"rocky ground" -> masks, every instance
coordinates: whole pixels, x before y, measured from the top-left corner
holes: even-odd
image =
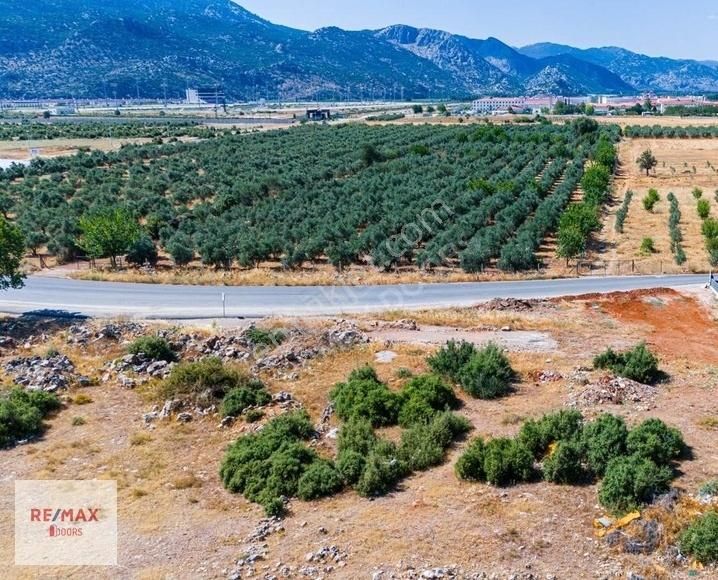
[[[43,438],[0,452],[0,561],[12,562],[12,486],[15,479],[65,479],[110,478],[118,481],[120,526],[119,567],[110,571],[71,569],[50,571],[57,576],[124,578],[497,578],[534,579],[715,577],[716,570],[694,570],[660,539],[671,515],[689,509],[703,483],[718,476],[718,429],[716,324],[710,300],[665,291],[545,302],[500,301],[474,309],[419,313],[414,318],[368,317],[357,320],[265,321],[258,326],[283,330],[282,343],[256,344],[247,328],[224,330],[138,323],[18,318],[0,322],[0,365],[6,382],[58,393],[65,407],[50,419]],[[496,401],[478,401],[462,396],[461,413],[474,424],[474,435],[499,436],[515,434],[523,420],[557,408],[576,407],[590,415],[606,411],[624,415],[631,424],[653,415],[680,428],[693,451],[693,459],[682,464],[676,494],[626,527],[618,527],[598,505],[595,486],[563,487],[541,483],[502,489],[457,481],[452,468],[465,443],[459,443],[443,466],[407,478],[393,494],[370,502],[350,491],[320,502],[290,502],[290,516],[283,520],[266,519],[260,508],[224,490],[217,472],[226,445],[261,426],[241,420],[222,421],[215,410],[157,397],[158,388],[174,363],[161,363],[126,353],[129,342],[148,333],[164,336],[185,361],[215,355],[261,377],[273,395],[264,419],[300,406],[308,410],[320,434],[315,444],[326,453],[333,449],[336,423],[328,406],[328,391],[353,368],[370,362],[393,389],[401,386],[405,372],[424,372],[426,356],[445,340],[466,338],[480,342],[501,338],[520,377],[512,396]],[[590,369],[593,356],[607,347],[623,348],[643,339],[658,353],[669,380],[653,388]],[[36,577],[40,571],[8,567],[7,577]],[[540,349],[509,337],[524,335],[540,338]],[[596,519],[606,524],[603,530],[593,527]]]

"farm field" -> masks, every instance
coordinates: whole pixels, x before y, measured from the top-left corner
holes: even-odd
[[[704,305],[705,291],[684,294],[662,290],[549,301],[499,302],[474,308],[418,312],[410,322],[403,313],[366,316],[353,321],[315,320],[267,320],[259,328],[286,333],[281,346],[244,346],[245,330],[199,329],[137,323],[23,318],[1,322],[1,331],[23,340],[2,353],[3,375],[10,378],[13,367],[5,365],[16,357],[66,355],[73,364],[69,387],[58,391],[63,406],[49,417],[42,437],[0,452],[0,469],[21,479],[115,479],[119,486],[120,559],[125,577],[156,578],[182,573],[205,578],[258,577],[268,574],[291,577],[357,578],[376,572],[407,579],[438,568],[453,570],[459,577],[554,577],[561,578],[628,577],[631,573],[650,578],[712,578],[715,567],[700,568],[675,557],[676,535],[717,497],[698,503],[698,491],[718,473],[718,408],[715,404],[717,349],[714,306]],[[323,500],[290,499],[284,520],[266,520],[263,508],[224,487],[219,470],[228,445],[277,417],[302,407],[320,430],[311,447],[323,457],[333,458],[337,448],[336,429],[344,425],[336,414],[324,418],[334,385],[345,380],[351,371],[370,364],[392,392],[400,391],[412,377],[428,371],[427,357],[450,338],[483,344],[491,339],[506,347],[510,364],[517,373],[511,394],[494,400],[478,400],[456,387],[460,404],[454,412],[472,425],[472,431],[451,445],[439,464],[404,478],[386,494],[367,499],[349,487]],[[524,422],[552,411],[577,408],[591,421],[605,411],[623,417],[632,428],[651,416],[679,429],[693,454],[682,461],[673,486],[679,490],[676,507],[642,507],[638,519],[605,535],[595,520],[617,521],[598,501],[599,484],[561,485],[538,480],[503,487],[459,479],[454,469],[474,438],[515,437]],[[161,330],[186,363],[212,352],[224,357],[227,367],[253,373],[277,399],[262,406],[259,418],[222,421],[221,416],[190,404],[162,418],[151,412],[164,406],[166,380],[109,363],[126,355],[128,343]],[[593,357],[607,347],[624,349],[646,339],[668,378],[654,387],[642,386],[630,400],[600,399],[613,377],[609,371],[591,370]],[[0,519],[0,558],[12,562],[12,517]],[[0,481],[0,511],[12,512],[11,480]],[[263,367],[287,352],[302,353],[306,361]],[[636,554],[629,541],[640,542],[659,521],[658,536]],[[321,337],[338,330],[352,334],[330,347]],[[34,569],[8,567],[7,577],[32,577]],[[399,442],[400,429],[396,426],[378,429],[381,436]],[[74,384],[80,374],[90,379],[90,387]],[[65,568],[56,574],[89,572]],[[92,577],[110,577],[99,568]]]
[[[206,142],[127,146],[114,153],[95,152],[75,157],[40,160],[29,169],[4,172],[0,192],[28,236],[29,248],[70,259],[78,253],[79,221],[83,216],[119,204],[141,221],[147,239],[177,264],[191,266],[197,263],[230,272],[254,270],[259,266],[295,272],[325,266],[340,272],[358,266],[370,271],[478,274],[497,269],[508,272],[536,269],[539,264],[536,253],[547,236],[556,229],[599,145],[609,146],[616,137],[615,130],[577,122],[565,125],[450,127],[424,126],[371,127],[359,124],[325,127],[315,126],[251,135],[223,135]],[[158,271],[172,266],[167,260],[158,264]]]
[[[645,273],[658,273],[662,267],[665,272],[691,271],[700,272],[710,268],[704,239],[701,232],[702,221],[697,212],[697,199],[692,195],[695,188],[703,190],[702,198],[711,204],[711,216],[718,216],[718,203],[714,197],[718,186],[718,174],[714,168],[718,162],[718,139],[658,139],[624,138],[619,147],[620,170],[615,182],[613,200],[606,213],[603,229],[598,237],[598,250],[591,254],[594,258],[607,261],[611,272],[616,273],[619,268],[627,274],[630,262],[635,260],[639,271]],[[681,214],[680,227],[683,237],[682,243],[687,259],[684,265],[677,265],[672,256],[669,226],[670,205],[667,197],[670,192],[675,194]],[[628,190],[635,192],[624,226],[624,234],[615,231],[616,214]],[[651,149],[659,163],[648,178],[635,162],[645,149]],[[642,201],[652,187],[658,191],[660,200],[650,212],[643,207]],[[646,236],[655,241],[655,252],[649,256],[641,253],[641,243]]]

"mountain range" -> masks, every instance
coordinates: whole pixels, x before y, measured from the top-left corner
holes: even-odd
[[[183,95],[186,87],[222,85],[230,99],[445,98],[466,98],[479,95],[536,94],[636,93],[644,91],[689,93],[718,92],[718,63],[653,58],[618,48],[579,49],[557,44],[539,44],[516,49],[495,38],[480,40],[436,30],[397,25],[378,30],[347,31],[332,26],[309,32],[274,24],[227,0],[0,0],[0,98],[175,97]]]

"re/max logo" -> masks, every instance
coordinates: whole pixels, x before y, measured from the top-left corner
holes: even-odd
[[[98,522],[99,508],[84,508],[74,509],[52,508],[30,508],[30,522],[69,522],[73,523],[88,522]]]

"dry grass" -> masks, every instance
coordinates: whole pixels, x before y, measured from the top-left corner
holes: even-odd
[[[697,423],[701,428],[712,431],[718,431],[718,416],[708,416],[698,419]]]
[[[137,144],[149,143],[153,139],[145,138],[127,138],[117,139],[101,138],[97,139],[85,138],[67,138],[63,139],[41,140],[26,140],[0,141],[0,157],[19,160],[29,159],[30,155],[29,150],[33,148],[40,148],[40,157],[54,157],[74,154],[81,148],[88,148],[92,150],[107,151],[117,150],[124,144],[130,143]]]
[[[81,405],[79,406],[90,404],[93,402],[93,399],[88,395],[84,393],[80,393],[73,398],[72,401],[75,405]]]
[[[450,308],[438,310],[420,310],[416,311],[396,310],[385,312],[378,316],[381,320],[392,322],[408,319],[414,320],[420,325],[453,327],[464,329],[509,327],[513,330],[542,331],[579,329],[581,323],[569,312],[576,306],[568,305],[557,305],[557,311],[562,315],[546,316],[546,312],[514,312],[486,311],[479,308]],[[377,315],[362,315],[358,319],[367,321],[376,319]]]
[[[718,139],[626,139],[621,143],[619,151],[621,166],[616,182],[613,202],[605,213],[604,226],[592,255],[595,259],[621,261],[622,272],[616,272],[617,264],[612,265],[611,273],[629,273],[631,261],[636,260],[637,273],[678,272],[705,272],[710,268],[701,232],[702,221],[697,214],[697,203],[691,192],[696,186],[704,191],[703,197],[711,203],[713,216],[718,215],[718,205],[713,195],[718,188]],[[671,251],[668,225],[669,215],[669,203],[666,198],[671,191],[677,196],[682,216],[680,227],[684,238],[683,244],[688,260],[683,266],[676,265]],[[615,214],[628,190],[635,191],[622,234],[615,233]],[[641,152],[651,148],[659,163],[654,175],[647,177],[638,167],[635,162]],[[652,212],[647,211],[641,202],[651,187],[657,189],[661,198]],[[652,237],[656,246],[656,253],[648,259],[640,254],[640,247],[643,237]]]
[[[131,435],[129,441],[131,446],[140,446],[145,445],[153,440],[150,434],[143,431],[134,433],[135,434]]]
[[[290,271],[285,271],[273,264],[265,264],[258,268],[246,270],[236,268],[226,271],[218,271],[212,268],[199,266],[183,269],[164,267],[153,273],[146,273],[136,269],[126,269],[114,271],[107,269],[79,269],[75,266],[63,268],[59,271],[74,279],[89,281],[105,281],[150,284],[233,286],[339,286],[382,285],[474,282],[504,280],[548,279],[557,276],[553,274],[533,272],[513,274],[496,271],[488,271],[482,274],[469,274],[457,269],[443,269],[428,273],[415,268],[407,268],[397,272],[381,272],[369,267],[354,266],[339,274],[330,266],[320,266]]]

